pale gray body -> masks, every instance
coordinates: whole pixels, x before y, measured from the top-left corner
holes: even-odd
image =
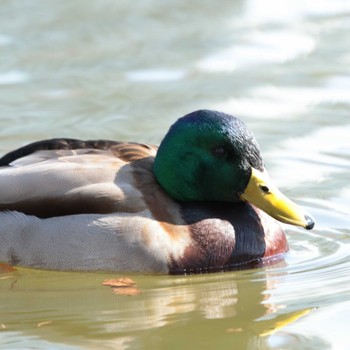
[[[185,246],[191,243],[185,228],[180,240],[175,241],[154,218],[144,201],[142,192],[138,189],[133,174],[134,170],[128,162],[116,157],[112,152],[99,150],[60,150],[58,151],[40,151],[15,161],[8,167],[0,167],[0,202],[3,210],[0,214],[0,261],[38,268],[64,270],[107,270],[155,272],[168,272],[168,255],[181,254]],[[80,203],[83,209],[90,200],[102,206],[113,206],[108,209],[111,213],[97,213],[79,214],[42,218],[7,209],[6,206],[32,207],[41,202],[45,203],[49,198],[51,206],[60,201]],[[140,169],[151,182],[156,180],[144,169]],[[155,154],[155,149],[149,149],[149,155]],[[136,149],[142,154],[143,149],[140,145]],[[121,157],[124,150],[119,149]],[[21,205],[15,203],[26,203]]]

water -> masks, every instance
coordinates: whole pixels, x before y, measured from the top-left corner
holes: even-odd
[[[237,115],[246,122],[258,138],[269,172],[286,194],[307,208],[318,221],[313,232],[286,226],[291,249],[284,260],[261,269],[193,276],[177,276],[131,275],[142,294],[135,296],[114,295],[111,288],[100,285],[104,279],[122,276],[118,274],[64,273],[22,269],[0,273],[0,347],[12,349],[194,349],[348,349],[348,317],[350,309],[350,145],[348,138],[350,131],[350,4],[345,1],[260,1],[255,0],[211,2],[142,0],[137,2],[104,0],[98,2],[74,1],[2,1],[0,8],[0,153],[38,139],[60,136],[83,138],[104,138],[159,143],[171,123],[184,114],[199,108],[214,108]]]

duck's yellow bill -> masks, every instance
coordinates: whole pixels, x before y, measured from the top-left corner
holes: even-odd
[[[250,180],[245,190],[241,195],[242,199],[256,206],[277,220],[290,224],[303,227],[307,229],[312,229],[315,223],[313,218],[309,214],[305,212],[297,205],[282,194],[274,184],[266,171],[262,172],[256,169],[252,168],[252,172]]]

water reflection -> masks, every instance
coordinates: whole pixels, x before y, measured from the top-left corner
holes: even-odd
[[[254,21],[254,23],[277,23],[294,22],[308,16],[319,16],[340,15],[349,10],[349,3],[342,0],[335,0],[331,3],[326,0],[322,0],[317,3],[317,7],[312,1],[307,3],[302,0],[292,0],[284,1],[283,3],[277,0],[268,0],[263,3],[258,0],[248,0],[246,3],[246,20]],[[272,7],[274,11],[270,11]]]
[[[148,70],[140,70],[130,71],[126,73],[126,79],[133,82],[160,82],[175,81],[180,80],[184,78],[187,72],[181,70],[159,69],[150,69]]]
[[[140,296],[130,297],[113,295],[109,289],[100,285],[105,276],[101,275],[83,275],[79,274],[35,272],[21,269],[8,275],[2,275],[0,282],[2,296],[7,302],[2,304],[1,322],[5,330],[22,333],[26,337],[38,337],[42,340],[53,343],[62,339],[69,339],[69,344],[80,346],[84,343],[79,338],[88,336],[91,345],[98,341],[105,346],[115,346],[122,343],[135,344],[141,341],[147,343],[149,332],[159,329],[183,332],[187,327],[197,329],[193,337],[199,338],[204,335],[199,331],[204,324],[211,329],[205,337],[210,336],[212,344],[217,336],[232,338],[238,337],[237,341],[243,346],[248,346],[253,338],[260,342],[259,338],[272,334],[276,330],[294,321],[305,314],[305,309],[292,308],[286,309],[286,305],[276,300],[271,299],[271,295],[286,283],[282,264],[264,270],[239,272],[200,276],[170,277],[133,276],[142,292]],[[214,323],[211,328],[208,322]]]
[[[300,341],[302,341],[303,349],[331,349],[344,350],[348,349],[348,334],[344,333],[338,323],[340,318],[344,322],[348,317],[350,310],[350,302],[348,301],[333,306],[318,310],[311,314],[308,318],[304,318],[284,330],[281,334],[277,334],[271,337],[268,342],[272,349],[300,349]]]
[[[311,37],[304,34],[299,34],[278,28],[275,30],[258,31],[249,41],[241,44],[236,44],[230,48],[227,48],[212,55],[205,57],[197,63],[199,69],[208,72],[231,72],[236,69],[248,68],[253,65],[258,65],[278,63],[282,63],[296,58],[301,55],[310,54],[316,45]]]

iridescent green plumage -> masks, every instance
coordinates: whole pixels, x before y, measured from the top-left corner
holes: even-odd
[[[187,201],[193,200],[204,201],[220,201],[235,202],[239,200],[238,196],[246,187],[250,177],[252,167],[262,170],[263,164],[255,138],[242,121],[230,115],[208,110],[201,110],[192,113],[180,119],[172,126],[159,147],[154,167],[155,176],[164,189],[175,199]]]

